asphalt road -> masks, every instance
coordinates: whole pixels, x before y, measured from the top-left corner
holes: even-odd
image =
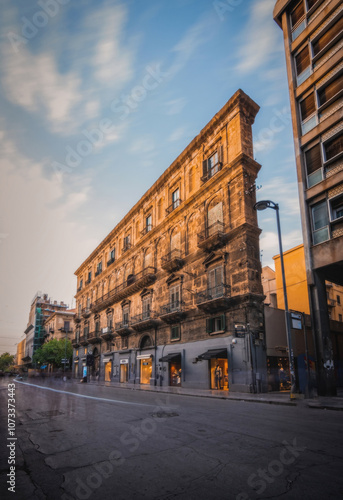
[[[37,381],[42,387],[15,383],[15,398],[16,414],[15,440],[9,436],[7,422],[7,384],[13,380],[2,379],[0,383],[1,445],[0,466],[1,476],[0,499],[61,499],[170,500],[235,499],[240,500],[273,498],[296,499],[343,499],[343,413],[308,408],[301,404],[293,407],[155,393],[83,384],[57,382],[48,387],[48,382]],[[15,452],[15,492],[8,491],[10,483],[8,458],[13,458]]]

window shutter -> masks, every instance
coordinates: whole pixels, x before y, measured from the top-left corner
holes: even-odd
[[[206,333],[212,333],[213,329],[212,331],[212,320],[211,318],[207,318],[206,321]]]
[[[318,91],[319,104],[320,106],[327,102],[330,99],[335,96],[338,92],[343,90],[343,72],[339,77],[334,80],[328,85],[323,89]]]
[[[307,175],[309,175],[318,170],[322,166],[321,159],[321,151],[320,144],[317,144],[317,145],[305,152],[305,159],[306,163]]]
[[[340,32],[343,28],[343,17],[341,17],[333,26],[316,41],[313,44],[313,55],[315,56],[331,42]]]
[[[327,162],[329,160],[343,151],[343,134],[337,136],[333,139],[325,143],[325,158]]]
[[[315,105],[314,92],[312,92],[312,93],[300,102],[301,116],[302,121],[304,121],[312,115],[315,111]]]
[[[225,314],[221,315],[221,329],[224,330],[225,330],[226,325],[225,324]]]
[[[294,27],[303,17],[305,13],[304,6],[304,0],[301,0],[291,13],[291,19],[292,27]]]
[[[310,66],[310,58],[309,47],[307,44],[306,47],[297,55],[295,59],[296,65],[296,71],[298,76],[307,68]]]
[[[203,176],[206,176],[207,175],[208,167],[208,163],[207,159],[203,161]]]

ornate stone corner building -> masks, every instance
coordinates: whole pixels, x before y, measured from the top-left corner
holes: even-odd
[[[110,382],[169,385],[206,389],[217,389],[249,392],[266,390],[266,364],[263,325],[263,296],[259,255],[259,231],[255,210],[255,179],[261,166],[253,160],[252,125],[260,107],[240,89],[215,116],[77,270],[76,329],[74,340],[74,377],[85,375],[87,353],[92,352],[94,364],[88,368],[88,374]]]

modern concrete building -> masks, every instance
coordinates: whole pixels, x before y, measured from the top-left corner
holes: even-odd
[[[34,352],[41,346],[44,340],[45,333],[44,324],[47,319],[56,311],[64,311],[68,309],[68,307],[63,301],[59,302],[51,300],[46,293],[37,292],[31,303],[29,318],[26,330],[23,332],[26,334],[25,351],[25,356],[23,360],[26,367],[31,367]]]
[[[84,376],[87,370],[86,362],[92,363],[87,374],[112,382],[169,385],[251,392],[266,390],[266,364],[263,321],[263,299],[259,253],[259,231],[255,210],[255,181],[260,165],[253,160],[252,125],[260,107],[240,89],[211,120],[130,211],[77,269],[76,328],[74,340],[74,377]]]
[[[307,276],[311,314],[315,329],[319,374],[319,394],[336,394],[332,345],[330,341],[330,327],[326,296],[326,280],[343,286],[343,125],[342,121],[343,93],[343,8],[341,0],[277,0],[274,10],[274,19],[283,30],[291,107],[301,214]]]

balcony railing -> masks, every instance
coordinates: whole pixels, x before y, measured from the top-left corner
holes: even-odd
[[[169,214],[177,208],[179,207],[182,201],[181,199],[179,199],[175,200],[166,210],[166,213]]]
[[[140,331],[152,328],[157,324],[157,316],[155,312],[150,310],[147,310],[138,315],[132,317],[131,322],[132,328],[136,330],[136,331]]]
[[[132,330],[131,330],[130,326],[130,322],[128,319],[127,321],[117,322],[115,325],[115,332],[121,336],[126,336],[130,334]]]
[[[174,249],[164,256],[162,256],[161,263],[161,268],[169,272],[173,272],[181,268],[183,264],[182,253],[181,255],[181,250],[177,249]]]
[[[96,312],[109,305],[124,299],[124,298],[153,283],[156,279],[156,269],[153,267],[148,267],[140,272],[134,275],[130,275],[126,281],[122,283],[112,290],[96,300],[93,306],[92,310]]]
[[[173,323],[181,320],[185,315],[184,305],[183,302],[179,301],[174,301],[172,302],[171,302],[167,305],[161,307],[159,315],[162,320],[168,323]]]
[[[145,235],[152,230],[153,227],[152,224],[148,224],[148,226],[147,224],[141,232],[141,236],[144,236]]]
[[[107,267],[108,267],[115,262],[115,258],[114,257],[110,258],[107,262]]]
[[[201,309],[207,312],[213,312],[218,311],[227,307],[229,300],[231,296],[230,287],[224,284],[221,284],[214,287],[209,288],[205,291],[197,293],[196,296],[196,303],[199,309]]]
[[[100,330],[96,330],[90,333],[89,332],[88,338],[88,342],[92,344],[98,343],[102,341],[101,340],[100,334],[101,334]]]
[[[104,327],[101,331],[101,337],[105,340],[112,340],[114,336],[114,332],[113,327]]]
[[[86,346],[88,343],[88,334],[80,336],[80,345]]]
[[[82,315],[84,318],[88,318],[91,314],[91,311],[92,305],[91,305],[87,307],[82,309]]]
[[[211,250],[224,244],[225,242],[225,228],[224,223],[220,221],[216,221],[216,222],[209,226],[203,231],[198,234],[198,247],[199,247],[205,250]]]
[[[218,172],[222,169],[222,164],[223,163],[219,162],[217,164],[213,166],[209,169],[207,171],[201,178],[202,181],[205,182],[212,177]]]

